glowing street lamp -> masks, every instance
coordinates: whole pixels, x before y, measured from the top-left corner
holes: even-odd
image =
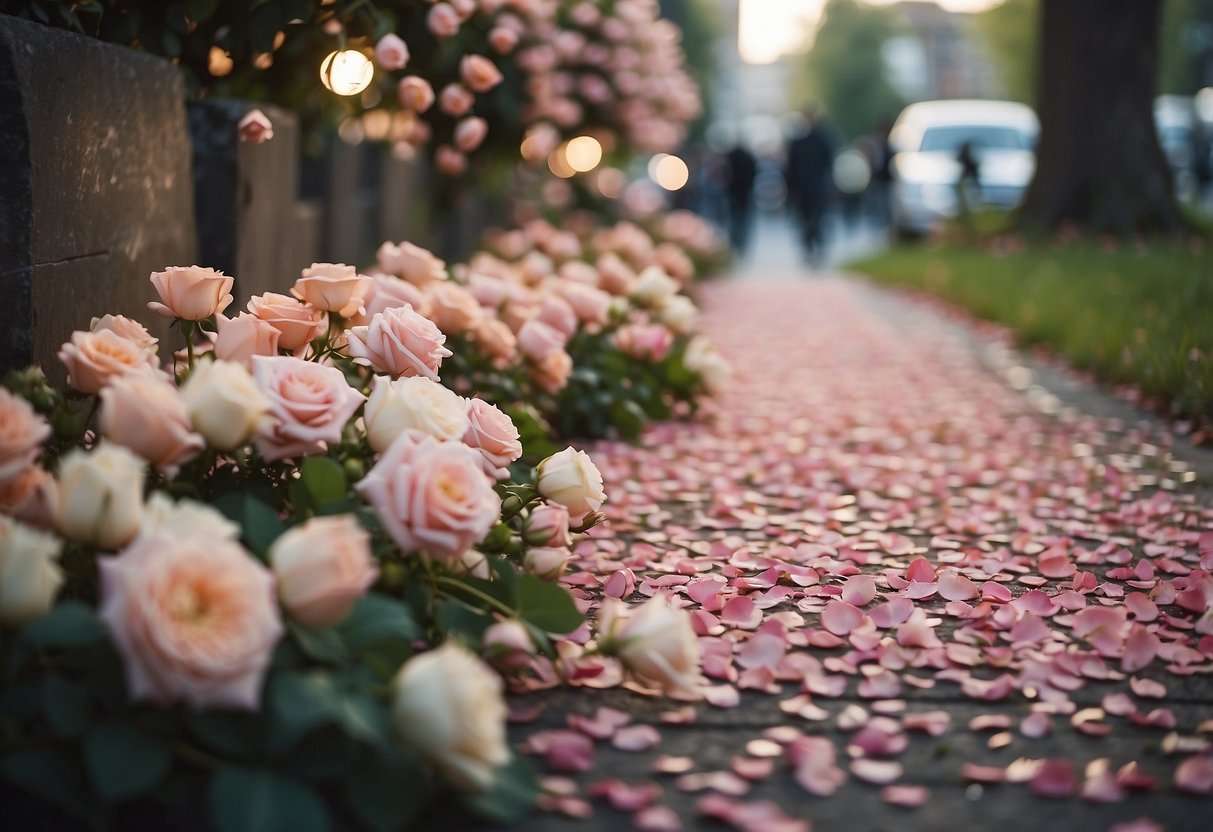
[[[330,53],[324,60],[320,68],[320,77],[325,87],[336,94],[343,96],[357,95],[368,87],[373,77],[374,70],[372,61],[362,52],[354,49],[346,49]]]

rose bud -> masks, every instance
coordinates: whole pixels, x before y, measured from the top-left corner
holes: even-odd
[[[435,149],[434,161],[437,169],[446,176],[459,177],[467,171],[468,163],[465,155],[450,145],[442,144]]]
[[[413,75],[404,77],[398,84],[398,96],[402,106],[406,109],[419,113],[424,113],[433,105],[436,95],[430,83],[426,79]]]
[[[571,556],[569,549],[561,547],[539,547],[526,550],[524,565],[526,571],[548,581],[557,580],[565,571]]]
[[[571,544],[569,510],[560,504],[542,504],[533,509],[525,522],[524,536],[528,545],[539,546],[566,547]]]
[[[486,661],[503,673],[514,672],[525,668],[536,653],[536,648],[525,626],[519,621],[511,619],[495,623],[486,630],[483,637],[482,654]]]
[[[606,499],[601,473],[586,453],[570,447],[542,461],[538,467],[537,489],[547,500],[566,506],[572,518],[580,518],[587,513],[597,511]]]
[[[389,33],[381,38],[376,45],[374,51],[375,59],[383,69],[390,71],[402,70],[408,63],[410,55],[407,45],[400,37],[393,33]]]
[[[697,698],[701,695],[699,668],[701,651],[689,617],[685,610],[671,608],[666,597],[658,594],[638,608],[632,609],[622,602],[612,599],[602,605],[598,617],[599,645],[603,652],[620,658],[628,670],[646,682],[660,687],[668,693]]]
[[[458,33],[461,23],[460,14],[448,3],[441,2],[434,5],[427,16],[427,25],[432,34],[439,38],[449,38]]]
[[[347,318],[363,313],[363,297],[369,287],[370,279],[357,273],[355,267],[342,264],[315,263],[304,269],[291,290],[291,294],[315,308]]]
[[[463,57],[460,64],[460,73],[464,82],[474,93],[486,93],[501,83],[503,76],[497,66],[489,59],[480,55],[471,54]]]
[[[163,272],[151,274],[151,281],[160,296],[161,302],[148,302],[148,309],[163,316],[192,321],[205,320],[225,309],[233,300],[231,293],[234,279],[213,269],[196,266],[184,267],[170,267]]]
[[[510,54],[516,47],[519,41],[519,35],[511,29],[501,26],[497,26],[491,30],[488,36],[488,40],[491,47],[497,54],[504,56]]]
[[[460,121],[455,128],[454,141],[456,148],[463,153],[471,153],[480,147],[488,133],[488,123],[483,118],[475,117],[467,117]]]
[[[473,94],[465,87],[458,83],[452,82],[443,88],[439,96],[439,107],[443,113],[454,118],[462,117],[471,110],[475,100]]]

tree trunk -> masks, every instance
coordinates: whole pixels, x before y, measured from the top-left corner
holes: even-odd
[[[1019,216],[1023,228],[1049,232],[1068,222],[1090,232],[1119,234],[1174,231],[1183,225],[1175,200],[1170,170],[1155,133],[1153,112],[1163,0],[1042,0],[1037,107],[1042,121],[1036,172]]]

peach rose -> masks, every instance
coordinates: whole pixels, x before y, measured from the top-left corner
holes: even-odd
[[[598,511],[606,498],[601,474],[591,459],[585,452],[570,447],[547,458],[540,463],[537,470],[537,489],[544,498],[566,507],[573,518],[579,519],[588,513]]]
[[[503,79],[502,74],[496,65],[489,59],[481,55],[472,54],[463,56],[460,63],[460,75],[467,87],[477,93],[486,93],[500,84]]]
[[[130,699],[168,705],[183,700],[198,708],[223,707],[257,710],[264,676],[283,630],[271,573],[237,543],[227,539],[196,534],[159,534],[141,538],[118,556],[99,560],[100,590],[99,614],[122,658]]]
[[[393,33],[388,33],[377,42],[374,51],[376,62],[384,69],[390,71],[402,70],[408,63],[410,56],[409,50],[406,44],[400,37]]]
[[[502,369],[517,358],[517,344],[515,336],[506,323],[495,318],[484,317],[480,322],[472,334],[473,339],[493,361],[495,367]]]
[[[464,287],[447,281],[433,283],[427,287],[427,295],[430,305],[430,316],[438,328],[449,335],[461,334],[473,329],[482,317],[483,312],[475,297]]]
[[[447,115],[456,118],[462,117],[470,111],[475,101],[473,94],[464,86],[456,82],[452,82],[443,88],[439,95],[438,101],[440,110]]]
[[[628,670],[643,680],[668,692],[697,699],[701,694],[700,679],[700,649],[690,618],[685,610],[672,608],[664,595],[656,595],[634,611],[618,600],[610,599],[600,609],[598,622],[600,647],[606,654],[619,656]]]
[[[518,430],[508,415],[495,406],[481,399],[470,399],[467,405],[468,429],[461,439],[465,444],[474,449],[481,455],[485,473],[499,480],[509,478],[508,466],[521,457],[523,451]]]
[[[482,540],[499,520],[501,503],[491,480],[484,472],[480,454],[460,443],[442,442],[413,431],[406,431],[397,438],[367,475],[355,488],[373,508],[388,534],[406,552],[419,552],[441,560],[459,562],[464,553]]]
[[[249,367],[253,355],[277,356],[281,334],[276,326],[250,313],[242,312],[235,318],[228,318],[222,315],[217,316],[216,322],[218,330],[213,349],[216,357],[221,360],[237,362]]]
[[[77,448],[64,455],[59,466],[59,501],[56,507],[55,524],[57,531],[68,539],[97,546],[102,549],[115,550],[129,542],[138,531],[143,510],[144,462],[122,446],[101,442],[90,451]]]
[[[370,536],[353,515],[315,517],[281,535],[268,551],[268,560],[277,580],[279,596],[292,617],[305,626],[318,629],[333,626],[344,619],[377,579],[378,573],[370,548]]]
[[[483,118],[475,117],[468,117],[463,119],[457,124],[454,134],[454,143],[458,150],[467,153],[472,153],[481,146],[488,133],[488,123]]]
[[[410,75],[401,79],[397,89],[400,102],[403,108],[418,113],[424,113],[432,106],[436,98],[433,88],[427,80],[418,76]]]
[[[364,415],[364,423],[368,442],[376,452],[384,453],[402,431],[413,430],[440,440],[458,441],[468,430],[467,403],[462,397],[440,384],[423,377],[401,378],[393,381],[376,375]]]
[[[45,614],[51,607],[55,597],[64,580],[64,575],[58,564],[62,543],[54,536],[29,528],[6,517],[0,517],[0,625],[17,626]]]
[[[312,306],[290,296],[274,293],[265,294],[251,297],[247,305],[248,311],[260,319],[275,327],[280,333],[278,347],[291,352],[296,352],[320,334],[324,327],[324,314]]]
[[[137,321],[124,316],[107,314],[103,316],[91,318],[90,331],[95,332],[109,330],[145,349],[153,355],[157,353],[158,339],[152,336],[145,326]]]
[[[532,319],[525,322],[517,333],[518,347],[523,354],[535,362],[542,362],[550,356],[562,352],[567,339],[561,332],[548,324],[536,319]]]
[[[573,367],[572,357],[566,352],[561,350],[547,356],[534,364],[534,379],[540,388],[554,395],[566,386]]]
[[[100,393],[101,404],[98,422],[100,434],[110,441],[131,450],[171,478],[175,475],[180,465],[196,456],[205,446],[204,437],[193,432],[184,396],[172,383],[155,376],[127,376],[116,380]]]
[[[343,264],[314,263],[304,269],[291,290],[291,294],[315,308],[347,318],[363,313],[363,297],[368,288],[369,278],[358,274],[354,267]]]
[[[82,393],[97,394],[116,377],[131,374],[148,374],[159,373],[156,356],[143,347],[111,330],[92,332],[77,330],[58,352],[58,358],[66,366],[70,385]]]
[[[446,337],[432,321],[416,313],[409,304],[379,312],[372,316],[370,324],[346,330],[349,354],[355,362],[395,377],[421,376],[436,381],[442,360],[453,353],[444,346]]]
[[[17,477],[0,484],[0,514],[8,515],[28,525],[43,529],[52,528],[58,502],[58,483],[50,473],[36,465],[29,467]]]
[[[44,442],[51,434],[50,425],[27,401],[0,386],[0,484],[7,483],[19,477],[32,467],[35,461],[42,452]]]
[[[153,273],[150,279],[162,301],[147,303],[148,309],[163,316],[192,321],[205,320],[225,309],[233,300],[231,293],[234,279],[213,269],[196,266],[184,267],[169,267],[163,272]]]
[[[613,343],[622,353],[637,360],[652,363],[660,362],[668,353],[673,341],[673,336],[667,328],[659,324],[629,324],[619,328],[614,334]]]
[[[253,377],[258,387],[270,402],[270,419],[256,438],[257,449],[266,460],[272,461],[324,452],[329,444],[340,442],[344,427],[365,400],[362,394],[350,387],[343,373],[335,367],[322,365],[289,356],[254,356],[253,360]]]
[[[245,445],[257,430],[267,421],[271,402],[258,388],[249,372],[243,365],[233,362],[207,360],[197,363],[181,389],[192,425],[207,441],[210,446],[220,451],[229,451]]]
[[[424,317],[428,315],[428,300],[415,284],[390,274],[372,274],[365,302],[364,320],[359,320],[358,324],[366,324],[377,313],[408,305],[418,314]]]
[[[445,262],[426,249],[408,242],[404,242],[398,245],[387,243],[383,244],[378,251],[379,264],[386,271],[396,275],[419,287],[425,287],[435,281],[447,280],[446,266]]]

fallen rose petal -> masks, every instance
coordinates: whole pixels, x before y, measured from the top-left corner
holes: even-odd
[[[859,626],[865,616],[862,610],[847,602],[838,600],[830,600],[821,615],[822,626],[831,633],[838,636],[846,635]]]
[[[654,727],[646,724],[638,724],[622,728],[617,731],[611,741],[613,747],[620,750],[629,751],[644,751],[656,746],[661,740],[660,732]]]
[[[901,777],[904,769],[901,763],[893,760],[877,760],[866,758],[859,758],[851,761],[850,768],[851,773],[859,779],[872,784],[881,785],[892,783]]]
[[[1065,758],[1051,758],[1040,761],[1039,767],[1029,782],[1029,788],[1035,794],[1042,797],[1059,798],[1071,797],[1078,785],[1073,762]]]
[[[930,796],[930,792],[924,786],[908,785],[890,785],[883,788],[881,792],[881,797],[884,802],[905,808],[916,808],[926,803]]]
[[[1185,759],[1176,767],[1173,777],[1173,781],[1176,788],[1189,793],[1204,795],[1213,794],[1213,759],[1206,755],[1195,755]]]

